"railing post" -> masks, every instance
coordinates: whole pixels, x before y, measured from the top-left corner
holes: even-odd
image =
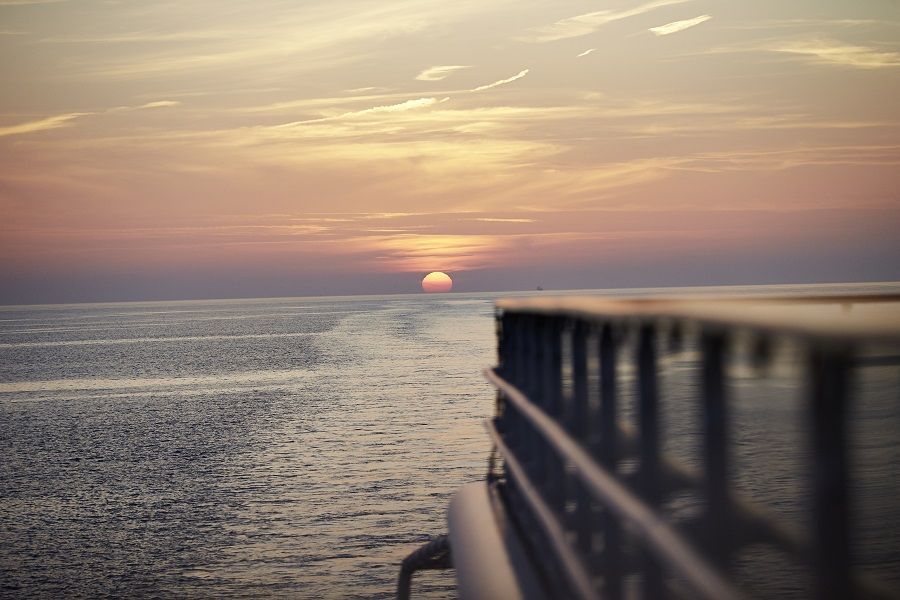
[[[541,333],[543,318],[538,315],[529,315],[530,333],[529,338],[531,350],[531,360],[529,366],[529,384],[527,393],[531,400],[539,406],[543,406],[542,390],[545,374],[542,369],[545,351]],[[547,459],[542,439],[536,432],[532,432],[532,441],[531,445],[532,459],[531,463],[535,480],[542,482],[546,479]]]
[[[543,319],[543,329],[544,359],[542,364],[543,382],[542,389],[544,400],[543,407],[546,412],[563,426],[562,419],[563,414],[562,405],[562,385],[561,318],[553,316],[548,316]],[[563,515],[565,503],[565,464],[553,454],[547,465],[547,476],[545,482],[545,492],[549,505],[556,511],[559,516]]]
[[[639,482],[641,494],[650,507],[656,509],[660,501],[660,444],[656,347],[656,325],[651,323],[641,323],[639,330],[637,360],[638,364],[639,452],[640,465]],[[660,567],[654,558],[644,553],[644,579],[643,597],[655,600],[665,596]]]
[[[513,348],[515,364],[514,375],[515,375],[514,384],[520,389],[525,391],[525,375],[527,372],[527,345],[526,340],[527,322],[527,318],[520,313],[513,313],[513,317],[515,326],[515,347]]]
[[[814,566],[818,597],[825,599],[852,598],[850,576],[850,553],[846,418],[846,400],[850,385],[850,354],[834,348],[813,347],[809,356],[810,400],[812,416],[813,503],[814,527]]]
[[[495,309],[495,328],[497,347],[497,356],[498,366],[508,381],[515,381],[514,373],[515,369],[512,357],[512,350],[514,346],[512,321],[514,317],[508,313],[502,313]],[[495,416],[512,440],[519,440],[515,427],[515,420],[513,414],[506,414],[504,396],[498,392],[496,396],[495,411]]]
[[[539,334],[540,319],[539,315],[527,314],[528,326],[526,336],[526,340],[529,349],[528,354],[528,361],[525,379],[527,383],[525,391],[528,396],[535,402],[539,404],[541,400],[538,396],[540,389],[541,374],[540,369],[542,345]]]
[[[561,364],[561,330],[559,317],[543,317],[543,332],[544,358],[541,368],[543,376],[542,394],[544,398],[543,407],[548,414],[559,421],[562,415]]]
[[[570,417],[569,429],[579,441],[586,444],[588,440],[590,418],[587,361],[587,349],[588,327],[584,321],[578,319],[574,324],[572,332],[572,374],[573,380],[572,393],[572,406]]]
[[[731,549],[730,530],[731,500],[729,488],[728,429],[728,414],[724,380],[724,358],[727,340],[721,332],[702,331],[701,335],[702,369],[702,384],[703,461],[705,466],[703,482],[705,501],[705,536],[709,543],[709,557],[723,566],[728,566]]]
[[[616,370],[617,352],[612,323],[604,323],[599,332],[598,350],[600,366],[600,398],[599,421],[600,437],[598,450],[600,463],[611,473],[615,474],[618,462],[618,441],[619,435],[618,422]],[[602,528],[604,547],[602,558],[603,568],[604,594],[613,599],[620,598],[622,594],[622,575],[623,557],[621,528],[618,519],[607,510],[602,513]]]
[[[589,408],[587,358],[587,325],[583,320],[579,319],[574,322],[571,339],[572,375],[573,383],[572,390],[573,394],[567,427],[577,440],[586,446],[588,441],[590,412]],[[591,549],[593,532],[591,502],[590,496],[584,486],[576,482],[576,521],[577,541],[579,549],[584,556],[589,556]]]
[[[599,415],[600,423],[599,458],[601,463],[611,472],[615,472],[618,461],[618,441],[619,435],[617,397],[616,364],[617,360],[617,351],[612,323],[606,323],[601,328],[599,337],[600,389],[600,406]]]
[[[513,357],[513,352],[516,346],[515,341],[515,329],[512,323],[514,316],[509,313],[498,314],[495,317],[496,324],[497,342],[498,364],[504,374],[505,378],[510,381],[516,381],[516,366]]]
[[[523,352],[521,340],[522,336],[523,322],[521,315],[506,311],[502,316],[500,332],[502,336],[502,342],[500,348],[502,356],[504,372],[508,374],[509,380],[517,386],[521,385],[520,378],[523,371]],[[502,405],[503,411],[501,417],[509,428],[513,442],[520,451],[527,449],[527,439],[523,421],[515,411],[510,409],[504,400]]]

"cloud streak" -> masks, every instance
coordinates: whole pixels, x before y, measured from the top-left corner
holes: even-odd
[[[424,70],[416,76],[416,80],[423,81],[439,81],[444,79],[459,70],[470,68],[468,65],[445,65],[443,66],[434,66]]]
[[[450,97],[445,97],[440,99],[432,97],[414,99],[395,104],[377,106],[361,110],[346,112],[338,115],[289,123],[282,125],[276,127],[278,128],[285,128],[303,124],[333,121],[374,114],[399,113],[427,107],[448,101]]]
[[[538,220],[530,218],[510,218],[488,217],[475,217],[477,218],[466,219],[469,220],[478,222],[495,223],[534,223]]]
[[[4,127],[0,127],[0,137],[19,135],[44,131],[70,126],[72,121],[78,118],[93,113],[67,113],[49,117],[42,119]]]
[[[125,112],[166,107],[179,106],[180,102],[168,100],[161,100],[134,106],[120,106],[96,112],[74,112],[51,116],[41,119],[4,127],[0,127],[0,137],[33,133],[72,126],[74,120],[84,116],[108,113]]]
[[[342,116],[356,116],[368,114],[402,112],[430,106],[442,102],[449,100],[449,98],[444,98],[440,99],[429,97],[410,100],[401,103],[389,105],[378,106],[354,112],[348,113]]]
[[[596,48],[591,48],[577,55],[578,59],[579,58],[586,56],[594,52]]]
[[[135,106],[121,106],[109,109],[107,112],[128,112],[140,110],[160,108],[180,106],[182,102],[170,100],[161,100],[159,101],[154,101]]]
[[[777,53],[796,60],[813,64],[851,67],[865,69],[880,69],[900,67],[900,53],[875,46],[856,45],[831,39],[815,38],[801,38],[790,40],[775,40],[771,39],[756,43],[738,44],[709,48],[692,55],[718,55],[744,53]]]
[[[524,69],[512,77],[511,77],[493,82],[489,84],[483,85],[475,88],[469,91],[476,92],[483,91],[507,84],[522,78],[526,76],[530,71],[530,69]]]
[[[365,237],[354,240],[363,247],[375,252],[376,265],[389,270],[410,271],[422,271],[432,269],[436,264],[449,271],[459,271],[482,267],[498,262],[497,253],[507,250],[508,240],[497,236],[478,235],[414,234],[400,234],[380,237]]]
[[[691,28],[709,20],[713,17],[709,15],[701,15],[691,19],[681,20],[655,27],[649,28],[649,31],[658,36],[664,36],[679,32]]]
[[[819,63],[870,69],[900,67],[900,53],[880,50],[872,47],[846,44],[831,40],[808,40],[802,41],[788,42],[771,46],[768,49],[774,52],[791,54],[805,57]]]
[[[535,28],[522,41],[541,43],[583,36],[592,33],[604,25],[620,20],[647,13],[662,7],[682,4],[691,0],[655,0],[630,9],[618,11],[610,10],[602,10],[562,19],[548,26]]]
[[[34,4],[54,4],[66,2],[68,0],[0,0],[0,7],[9,6],[36,5]]]

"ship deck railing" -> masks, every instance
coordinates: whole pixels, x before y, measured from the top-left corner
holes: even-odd
[[[720,600],[753,596],[734,569],[734,558],[746,548],[761,545],[776,549],[809,579],[811,595],[820,598],[897,598],[896,591],[856,566],[853,555],[848,417],[854,397],[854,378],[862,368],[900,365],[900,297],[883,295],[761,300],[615,300],[592,297],[536,297],[501,301],[497,305],[498,365],[485,373],[497,391],[496,416],[487,423],[496,454],[487,479],[522,542],[535,578],[548,597],[595,598],[704,598]],[[800,374],[804,436],[795,443],[808,447],[803,468],[808,480],[808,526],[786,521],[770,508],[736,491],[731,386],[733,358],[739,353],[758,369],[766,369],[777,345],[786,341],[794,346]],[[691,348],[698,363],[687,399],[699,416],[696,464],[679,461],[663,451],[662,408],[669,399],[659,386],[665,358]],[[664,508],[678,493],[699,499],[696,514],[675,521]],[[630,414],[624,415],[622,386],[632,389]]]

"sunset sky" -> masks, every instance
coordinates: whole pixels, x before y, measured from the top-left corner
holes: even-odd
[[[455,291],[585,288],[750,283],[900,280],[900,3],[896,0],[766,0],[719,2],[699,0],[398,0],[192,1],[0,0],[0,303],[416,292],[429,270],[451,274]]]

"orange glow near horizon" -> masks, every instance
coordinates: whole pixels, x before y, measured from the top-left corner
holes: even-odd
[[[446,274],[442,272],[431,272],[422,279],[421,286],[424,292],[429,293],[441,293],[451,291],[453,284],[452,279]]]

